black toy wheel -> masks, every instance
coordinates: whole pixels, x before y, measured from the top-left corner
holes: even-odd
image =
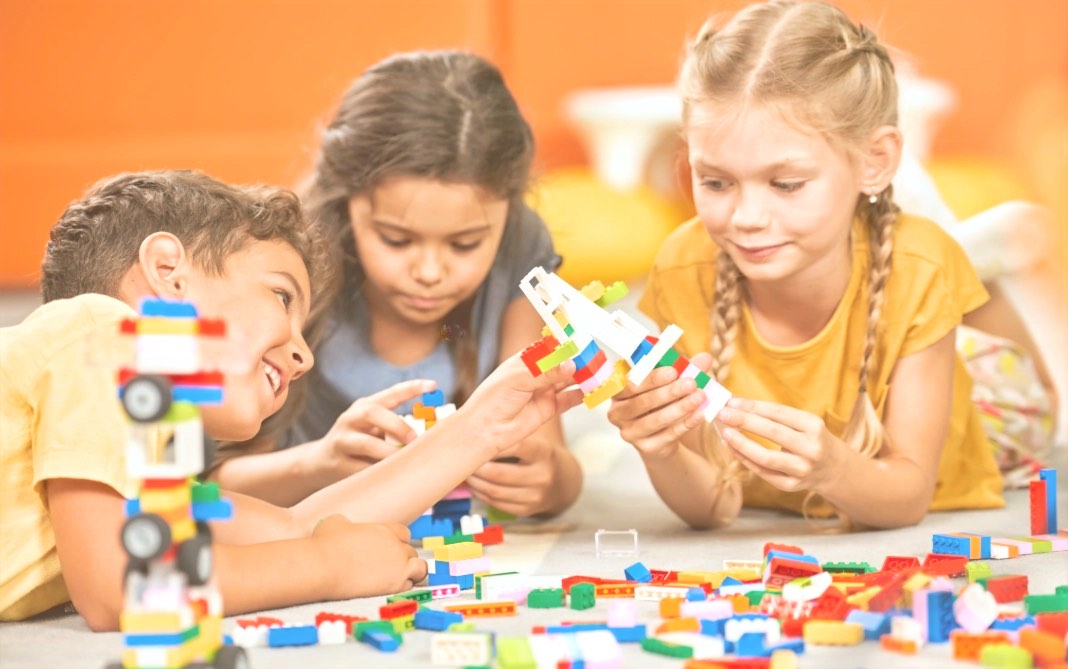
[[[215,657],[213,664],[214,669],[250,669],[251,665],[244,649],[237,646],[221,646]]]
[[[126,412],[133,421],[141,423],[148,423],[155,422],[163,418],[170,409],[172,393],[170,381],[163,377],[155,375],[138,375],[128,381],[122,391],[121,399]]]
[[[154,559],[162,555],[171,545],[171,533],[169,525],[160,516],[153,514],[139,514],[128,519],[123,526],[121,534],[122,543],[128,555],[135,560],[148,561]]]
[[[205,434],[203,438],[203,457],[204,469],[198,473],[206,472],[210,470],[214,461],[217,448],[216,441],[209,436]]]
[[[180,544],[178,548],[177,559],[177,565],[179,570],[186,575],[189,584],[195,586],[204,584],[209,581],[212,573],[212,555],[210,534],[206,536],[199,534]]]

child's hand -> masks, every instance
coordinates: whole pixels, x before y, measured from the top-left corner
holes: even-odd
[[[848,449],[845,443],[829,431],[821,418],[811,413],[777,403],[733,398],[717,417],[723,438],[739,460],[749,469],[778,489],[788,492],[806,490],[821,493],[843,475],[841,468],[843,449]],[[781,451],[771,450],[746,437],[739,429],[761,437],[781,447]]]
[[[501,456],[512,460],[504,462],[498,461],[487,463],[480,468],[465,482],[477,498],[498,509],[519,516],[530,516],[544,512],[551,500],[550,495],[555,479],[555,459],[553,443],[533,436],[501,452]]]
[[[517,353],[506,360],[480,384],[458,413],[464,413],[483,430],[483,436],[504,449],[526,438],[551,418],[578,404],[582,398],[581,390],[574,388],[568,389],[576,366],[569,360],[535,378]]]
[[[705,395],[692,378],[679,379],[677,371],[669,367],[655,369],[638,387],[628,383],[625,389],[613,398],[608,414],[609,421],[618,428],[623,439],[637,448],[644,457],[663,458],[674,454],[680,446],[679,439],[704,421],[703,414],[699,409],[705,399]],[[701,353],[691,358],[691,363],[703,370],[707,369],[711,357],[706,353]]]
[[[312,569],[322,569],[324,578],[329,579],[327,591],[333,599],[347,599],[392,594],[410,589],[427,576],[427,564],[409,543],[411,532],[402,524],[359,524],[348,521],[344,516],[337,514],[321,520],[313,530],[312,540],[319,548],[319,561],[308,566]]]
[[[433,380],[412,380],[396,384],[375,394],[356,400],[338,418],[327,434],[318,442],[320,457],[325,467],[342,478],[358,471],[396,452],[397,447],[384,441],[387,435],[405,445],[417,436],[415,431],[392,409],[435,388]]]

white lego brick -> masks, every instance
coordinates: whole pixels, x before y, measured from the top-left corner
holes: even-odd
[[[637,625],[637,620],[636,603],[631,600],[612,599],[609,605],[607,617],[607,624],[611,627],[633,627]]]
[[[687,591],[691,588],[680,586],[642,584],[635,587],[635,600],[658,601],[666,598],[673,597],[685,598]]]
[[[734,618],[727,620],[724,630],[724,638],[728,641],[735,643],[746,633],[760,633],[765,635],[767,645],[773,645],[779,642],[781,630],[779,621],[770,617],[765,618]]]
[[[460,530],[463,535],[471,535],[478,534],[484,531],[485,527],[484,519],[480,514],[463,515],[460,520]]]
[[[911,640],[919,647],[923,647],[925,640],[925,636],[924,631],[920,622],[914,618],[909,616],[892,616],[891,621],[890,633],[893,638],[907,641]]]
[[[347,625],[345,621],[341,620],[336,620],[332,621],[324,621],[317,626],[318,636],[319,645],[341,645],[346,642],[347,634]]]
[[[682,334],[682,329],[671,323],[661,334],[657,342],[650,351],[635,364],[628,375],[628,380],[639,386],[652,371],[663,356],[672,349]]]
[[[234,629],[232,636],[234,645],[246,648],[265,647],[268,645],[268,634],[269,626],[265,625],[251,625],[249,626],[239,626]]]
[[[197,337],[188,335],[141,335],[136,338],[135,346],[136,354],[136,368],[139,372],[148,374],[155,373],[175,374],[186,373],[195,373],[201,369],[201,362],[199,352],[199,343]]]
[[[702,601],[685,601],[680,604],[680,615],[683,617],[690,617],[707,620],[717,620],[731,618],[734,614],[733,606],[730,600],[724,599],[713,599]]]
[[[658,639],[668,642],[687,646],[693,649],[693,659],[717,659],[725,656],[725,646],[723,638],[716,636],[708,636],[691,632],[672,632],[657,635]]]
[[[791,581],[783,586],[782,595],[784,600],[794,602],[808,601],[818,599],[832,584],[832,575],[828,572],[821,572],[812,576]]]
[[[449,632],[433,634],[431,638],[431,662],[433,666],[459,667],[475,665],[489,665],[492,656],[490,638],[487,633],[461,633]]]
[[[606,630],[578,632],[575,636],[580,652],[580,656],[586,667],[598,666],[602,667],[609,666],[617,666],[622,660],[622,650],[619,643],[611,632]]]

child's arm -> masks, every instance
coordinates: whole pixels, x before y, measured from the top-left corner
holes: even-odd
[[[736,518],[742,503],[741,488],[739,482],[725,480],[722,468],[710,459],[702,445],[703,429],[698,429],[704,421],[700,408],[706,397],[691,378],[679,379],[677,371],[669,367],[656,369],[639,387],[631,385],[614,397],[608,415],[610,421],[619,428],[621,437],[638,450],[660,497],[681,519],[693,528],[706,529],[727,525]],[[708,354],[699,354],[690,360],[702,370],[707,366]]]
[[[550,419],[533,434],[501,451],[498,457],[518,460],[514,462],[490,462],[479,468],[466,482],[477,498],[503,511],[520,516],[551,516],[561,513],[574,503],[582,489],[583,475],[577,461],[566,445],[559,416]],[[501,331],[501,362],[540,338],[543,325],[541,318],[525,297],[519,297],[509,305],[502,320]]]
[[[287,531],[295,531],[294,538],[238,545],[226,544],[228,534],[249,539],[260,529],[270,535],[269,524],[256,528],[265,515],[242,513],[241,499],[237,499],[235,519],[213,525],[216,541],[213,549],[216,578],[222,590],[226,615],[320,601],[386,594],[406,589],[426,575],[426,566],[408,543],[408,530],[400,525],[355,525],[337,516],[309,525],[303,532],[284,520],[289,511],[275,508],[273,517]],[[64,579],[75,607],[94,631],[116,630],[123,605],[123,579],[127,558],[120,541],[120,530],[124,522],[123,499],[115,490],[98,482],[70,479],[53,479],[46,482],[50,514]]]
[[[503,450],[532,434],[543,424],[581,401],[581,390],[568,388],[575,364],[569,361],[535,378],[517,354],[507,360],[484,380],[464,405],[452,416],[441,422],[390,457],[311,496],[291,508],[300,523],[312,522],[329,513],[342,513],[351,520],[410,523],[482,465],[500,455]]]
[[[955,353],[955,329],[931,346],[897,361],[891,376],[883,423],[889,443],[875,458],[864,458],[828,431],[821,417],[775,403],[733,399],[717,419],[726,426],[723,437],[746,466],[773,485],[785,491],[812,490],[854,521],[871,527],[890,528],[918,523],[925,516],[933,497],[941,453],[948,426],[952,400]],[[782,451],[768,450],[737,432],[740,428],[782,446]]]
[[[414,380],[400,383],[367,397],[356,400],[336,421],[328,433],[320,439],[277,451],[231,458],[223,462],[212,475],[224,489],[244,493],[281,506],[291,506],[314,492],[357,472],[396,452],[397,447],[386,443],[384,437],[388,435],[405,444],[416,437],[414,431],[392,408],[434,389],[434,381]]]

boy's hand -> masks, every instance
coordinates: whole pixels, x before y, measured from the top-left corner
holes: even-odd
[[[723,439],[742,463],[749,469],[778,489],[788,492],[806,490],[821,493],[842,475],[843,449],[849,449],[844,442],[829,431],[821,418],[811,413],[787,406],[769,402],[735,398],[729,401],[716,420],[720,425]],[[771,450],[748,438],[739,429],[761,437],[781,447],[780,451]]]
[[[320,521],[313,531],[312,539],[319,548],[319,562],[308,566],[312,569],[322,569],[330,599],[346,599],[391,594],[408,590],[427,576],[427,563],[417,556],[415,548],[409,545],[410,531],[401,524],[359,524],[350,522],[343,516],[335,514]]]
[[[679,439],[704,421],[700,407],[705,399],[705,395],[692,378],[679,378],[676,370],[670,367],[656,368],[638,387],[630,383],[613,398],[608,414],[609,421],[618,428],[623,439],[637,448],[643,456],[658,459],[673,455],[680,446]],[[706,370],[711,357],[705,352],[691,358],[691,362],[700,369]]]
[[[460,411],[472,417],[474,423],[484,428],[482,436],[499,446],[498,452],[526,438],[551,418],[580,403],[583,395],[578,388],[568,388],[576,366],[569,360],[535,378],[517,353],[506,360],[479,385]]]
[[[330,430],[318,443],[321,463],[340,478],[355,473],[396,452],[397,447],[384,441],[387,435],[403,444],[407,444],[417,436],[415,431],[392,409],[435,388],[433,380],[413,380],[396,384],[375,394],[356,400],[338,418]]]
[[[477,498],[498,509],[519,516],[530,516],[544,512],[551,501],[550,495],[555,479],[555,453],[553,444],[543,438],[531,437],[501,452],[502,457],[515,458],[515,462],[490,462],[479,468],[466,482]]]

